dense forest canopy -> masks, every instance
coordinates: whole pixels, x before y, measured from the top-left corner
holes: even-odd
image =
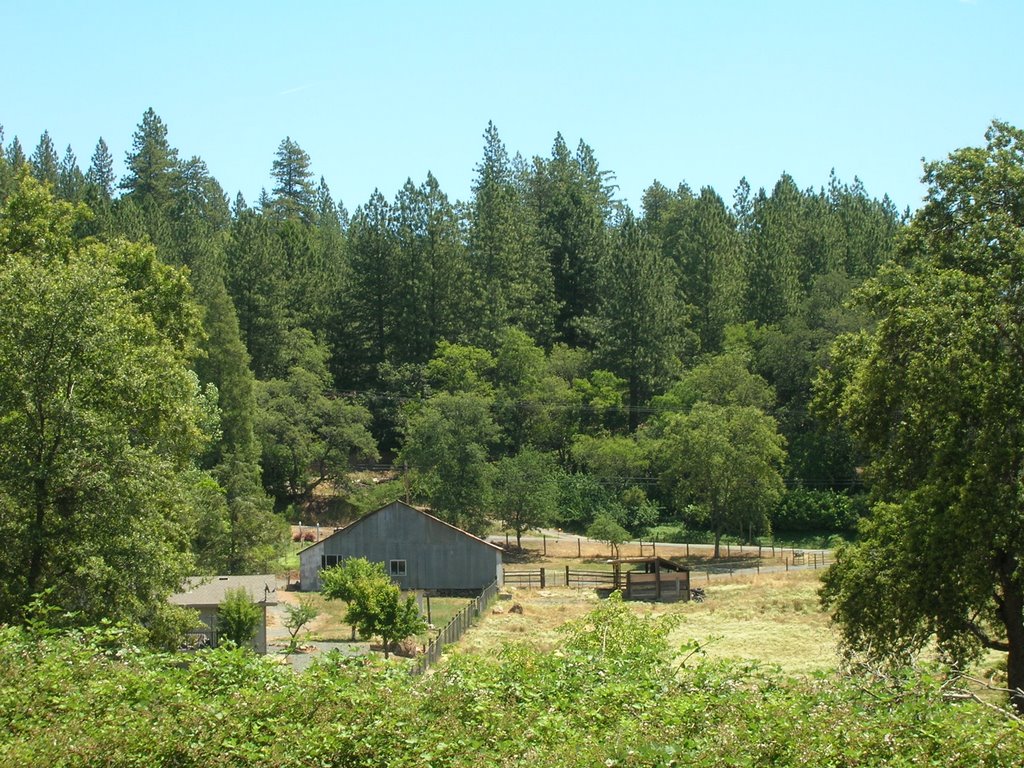
[[[660,523],[706,528],[715,535],[767,536],[774,524],[851,530],[857,514],[832,515],[859,486],[860,459],[843,427],[821,422],[808,410],[814,374],[836,335],[866,327],[864,311],[847,306],[847,296],[892,257],[895,237],[906,221],[888,200],[833,176],[819,188],[802,188],[785,173],[771,189],[753,190],[742,178],[731,193],[652,182],[636,212],[617,199],[613,175],[584,141],[573,149],[557,134],[549,153],[530,157],[508,152],[494,124],[486,127],[470,200],[451,200],[433,175],[406,182],[391,200],[378,191],[349,213],[296,141],[284,137],[269,165],[269,185],[254,202],[227,195],[202,160],[172,146],[169,128],[151,108],[136,127],[122,179],[102,138],[83,170],[70,146],[61,156],[48,132],[28,154],[17,137],[0,141],[5,316],[3,403],[5,468],[2,524],[17,546],[4,555],[23,578],[5,586],[0,620],[13,616],[32,594],[78,578],[83,588],[108,584],[116,562],[104,541],[115,531],[127,549],[144,540],[156,561],[177,563],[126,592],[103,593],[113,611],[137,616],[185,570],[244,572],[265,568],[278,552],[285,518],[324,513],[324,498],[344,497],[352,465],[395,467],[404,475],[394,488],[477,533],[501,519],[517,532],[542,522],[582,531],[601,515],[639,535]],[[723,471],[742,464],[760,479],[739,489]],[[528,509],[516,505],[516,483],[541,490]],[[52,341],[67,351],[50,365],[36,353]],[[65,417],[69,435],[49,431]],[[110,381],[91,396],[88,381]],[[735,454],[736,434],[749,443]]]

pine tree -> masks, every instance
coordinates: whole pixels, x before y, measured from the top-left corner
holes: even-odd
[[[663,252],[678,266],[681,298],[692,314],[692,326],[699,339],[701,351],[716,352],[721,346],[726,325],[740,321],[742,316],[743,284],[742,242],[735,220],[720,197],[710,188],[703,188],[698,197],[673,198],[662,217]]]
[[[545,254],[539,242],[539,233],[533,213],[527,205],[523,189],[517,182],[514,169],[493,123],[489,123],[484,135],[485,142],[484,157],[477,169],[477,177],[473,186],[474,198],[469,217],[469,256],[473,272],[475,328],[474,341],[492,349],[505,328],[511,326],[521,327],[534,338],[546,343],[551,339],[550,319],[554,309],[554,288]]]
[[[574,346],[581,344],[580,320],[593,312],[597,302],[597,266],[606,248],[605,220],[611,215],[612,203],[606,173],[600,171],[589,147],[581,141],[575,158],[569,151],[562,136],[557,134],[550,159],[535,158],[530,183],[530,200],[537,217],[542,245],[547,253],[553,276],[555,298],[558,308],[555,327],[556,336]]]
[[[626,380],[628,388],[629,426],[632,432],[638,425],[638,409],[678,366],[683,344],[681,314],[676,299],[678,278],[672,263],[661,254],[654,241],[646,234],[628,210],[600,266],[600,300],[596,318],[597,363]]]
[[[57,192],[61,198],[71,201],[78,201],[83,197],[85,186],[85,178],[78,165],[77,159],[70,145],[66,149],[60,164],[58,173]]]
[[[409,362],[422,363],[430,359],[438,342],[443,339],[454,341],[462,339],[468,332],[469,273],[459,216],[433,175],[428,173],[426,181],[417,188],[409,179],[399,193],[396,202],[396,231],[400,264],[396,274],[399,289],[396,296],[395,363],[400,364]]]
[[[348,234],[348,280],[342,305],[346,331],[339,340],[344,346],[346,359],[352,369],[347,375],[352,383],[368,383],[376,379],[378,367],[392,356],[396,340],[399,278],[399,260],[394,209],[379,191],[375,190],[366,204],[356,209]]]
[[[272,167],[272,176],[275,182],[269,207],[276,219],[283,220],[297,218],[306,223],[312,223],[315,217],[316,203],[316,191],[313,186],[309,155],[295,142],[287,136],[279,145]]]
[[[120,185],[141,210],[163,214],[170,205],[179,170],[178,151],[171,147],[167,138],[167,127],[150,107],[145,113],[133,137],[132,150],[126,154],[127,174]]]
[[[799,250],[801,238],[802,210],[803,198],[789,174],[784,174],[768,198],[761,189],[753,202],[753,228],[749,255],[747,285],[747,317],[763,324],[776,323],[795,313],[802,297],[801,282],[802,267]]]
[[[95,189],[101,199],[108,201],[112,199],[115,183],[115,177],[113,167],[113,159],[102,136],[98,141],[85,177],[88,184]]]
[[[233,222],[225,248],[226,285],[235,305],[243,339],[252,361],[252,368],[258,378],[268,378],[282,371],[279,364],[285,341],[285,333],[292,325],[287,303],[286,262],[282,245],[272,228],[272,222],[265,217],[247,209]]]
[[[48,131],[44,131],[30,161],[33,175],[39,181],[50,185],[55,188],[59,177],[59,159],[53,142]]]

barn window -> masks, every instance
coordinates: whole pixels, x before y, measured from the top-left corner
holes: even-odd
[[[323,555],[321,558],[321,568],[325,569],[336,566],[339,562],[340,556],[336,555]]]
[[[406,573],[406,560],[390,560],[390,572],[391,576],[404,576]]]

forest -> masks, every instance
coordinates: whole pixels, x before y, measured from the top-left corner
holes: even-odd
[[[637,212],[617,199],[613,176],[583,141],[573,152],[558,134],[548,156],[510,155],[493,124],[487,126],[469,201],[450,200],[435,177],[406,181],[391,201],[378,191],[349,213],[297,143],[286,137],[269,163],[269,186],[253,204],[227,195],[199,157],[179,155],[161,118],[150,108],[136,128],[121,179],[101,137],[84,172],[70,146],[61,156],[47,131],[29,155],[16,137],[0,145],[0,197],[3,201],[5,364],[4,526],[17,545],[4,553],[4,572],[16,575],[0,598],[0,621],[43,589],[76,586],[86,615],[139,615],[185,571],[240,573],[265,570],[281,552],[285,520],[337,522],[401,494],[477,534],[494,521],[519,534],[540,523],[583,532],[594,525],[640,536],[684,528],[749,539],[783,529],[852,534],[860,511],[859,458],[844,427],[821,420],[809,410],[813,377],[836,335],[865,327],[865,313],[846,305],[852,291],[889,259],[908,214],[833,176],[821,188],[801,188],[785,174],[769,192],[740,181],[727,201],[714,189],[651,183]],[[142,551],[161,565],[128,586],[117,574]],[[353,488],[352,469],[394,470],[380,487]]]
[[[920,699],[891,693],[921,651],[957,671],[991,651],[1005,654],[1005,695],[1024,715],[1024,430],[1024,131],[994,120],[981,147],[962,148],[924,166],[925,202],[912,214],[833,176],[818,188],[802,188],[785,173],[769,192],[739,181],[728,202],[713,189],[651,183],[637,212],[617,198],[614,178],[583,141],[573,152],[558,134],[548,156],[511,154],[488,124],[469,201],[450,200],[435,177],[406,181],[391,201],[378,191],[350,212],[313,173],[313,160],[288,137],[270,160],[269,186],[253,204],[227,195],[199,157],[181,157],[152,108],[136,128],[122,179],[102,138],[84,172],[70,146],[61,157],[47,131],[31,154],[0,136],[0,564],[0,665],[31,659],[40,697],[55,684],[50,667],[66,656],[102,700],[110,653],[121,658],[137,644],[172,649],[187,618],[165,601],[187,575],[274,570],[289,542],[288,522],[342,523],[400,495],[474,534],[556,527],[606,540],[703,536],[717,548],[725,536],[758,541],[783,533],[833,534],[837,561],[823,576],[820,596],[851,654],[865,651],[886,691],[865,694],[909,710],[885,710],[851,750],[883,750],[892,716],[905,725]],[[583,648],[583,657],[518,657],[495,668],[503,680],[525,674],[538,697],[572,679],[572,665],[619,664],[625,659]],[[143,702],[162,686],[183,701],[225,676],[264,673],[228,652],[181,675],[164,669],[138,695]],[[817,712],[823,696],[853,710],[865,693],[847,681],[835,692],[787,689],[777,706]],[[637,669],[633,684],[687,688],[686,677],[661,675],[662,647]],[[35,707],[18,690],[0,689],[15,705],[11,724],[35,734]],[[483,667],[455,664],[423,691],[457,678],[478,689]],[[955,719],[930,705],[925,717],[943,724],[943,755],[957,750]],[[723,694],[732,729],[749,729],[759,714]],[[734,671],[702,668],[695,674],[724,692]],[[349,673],[336,668],[314,684],[346,687]],[[911,728],[914,754],[927,755],[934,745]],[[431,720],[430,705],[413,703],[410,718]],[[768,696],[783,684],[743,680]],[[643,648],[631,622],[614,627]],[[145,656],[139,670],[168,662]],[[1002,765],[997,744],[984,751]],[[919,694],[930,682],[906,683]]]

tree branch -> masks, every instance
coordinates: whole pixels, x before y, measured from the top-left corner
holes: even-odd
[[[993,639],[982,627],[972,620],[965,621],[966,627],[982,644],[985,648],[1008,653],[1010,649],[1009,643]]]

